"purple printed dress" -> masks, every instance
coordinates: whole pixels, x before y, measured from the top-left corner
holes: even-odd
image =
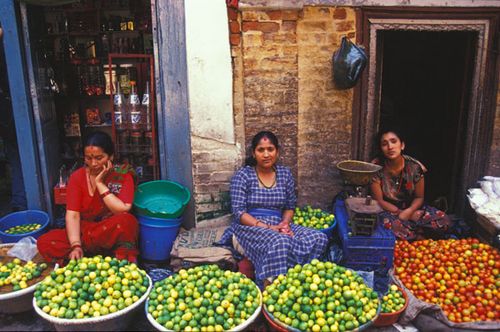
[[[245,251],[245,255],[250,259],[255,268],[256,278],[260,280],[286,273],[289,268],[297,264],[304,264],[322,255],[326,248],[328,240],[324,233],[291,223],[291,228],[294,233],[293,237],[262,227],[246,226],[240,223],[240,217],[245,212],[270,225],[278,225],[281,221],[281,214],[283,210],[294,209],[296,204],[295,186],[293,176],[288,168],[281,166],[276,166],[276,185],[270,189],[260,187],[255,169],[249,165],[237,171],[231,181],[230,190],[233,218],[233,222],[221,239],[219,243],[230,243],[233,233]]]
[[[400,220],[398,216],[387,211],[384,211],[379,214],[379,218],[383,221],[385,226],[392,229],[396,237],[407,240],[415,240],[425,238],[441,238],[448,232],[452,224],[450,219],[444,212],[425,204],[419,209],[422,217],[417,221],[406,220],[406,221]],[[414,198],[414,194],[416,185],[424,176],[424,172],[421,163],[409,156],[403,155],[405,165],[400,175],[395,177],[390,176],[383,167],[374,177],[373,181],[380,184],[384,196],[384,200],[393,204],[402,210],[410,206]]]

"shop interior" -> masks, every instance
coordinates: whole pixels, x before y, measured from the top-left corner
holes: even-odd
[[[58,217],[64,209],[65,197],[65,185],[70,174],[83,164],[82,143],[85,136],[94,131],[103,131],[111,135],[115,144],[115,161],[117,165],[132,165],[138,184],[159,178],[156,126],[155,117],[156,109],[155,105],[154,64],[151,13],[151,5],[149,0],[111,0],[107,1],[87,0],[58,6],[27,6],[27,27],[32,61],[34,76],[32,80],[37,86],[38,107],[41,115],[42,139],[39,143],[45,151],[49,170],[49,179],[54,185],[53,199]],[[9,201],[10,176],[2,176],[0,191],[2,204]],[[10,174],[5,155],[0,153],[0,171],[4,174]]]

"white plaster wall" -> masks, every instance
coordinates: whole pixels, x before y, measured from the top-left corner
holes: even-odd
[[[232,70],[230,50],[227,12],[225,0],[185,0],[186,32],[186,40],[188,75],[188,85],[191,131],[193,135],[228,143],[235,143],[232,103]]]

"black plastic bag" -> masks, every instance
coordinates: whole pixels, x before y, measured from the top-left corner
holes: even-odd
[[[366,65],[367,57],[363,49],[362,49],[350,41],[347,37],[343,37],[342,39],[340,48],[334,53],[332,58],[333,68],[333,78],[336,88],[341,89],[348,89],[353,87],[360,77],[362,72]]]

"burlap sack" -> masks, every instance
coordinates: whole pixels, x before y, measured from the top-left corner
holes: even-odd
[[[232,270],[236,267],[236,263],[231,251],[225,248],[213,246],[212,244],[220,239],[224,232],[227,226],[219,226],[217,227],[210,227],[196,228],[189,230],[181,229],[174,243],[171,253],[171,260],[170,264],[174,271],[178,271],[182,268],[189,268],[193,266],[205,264],[216,264],[223,268]]]

